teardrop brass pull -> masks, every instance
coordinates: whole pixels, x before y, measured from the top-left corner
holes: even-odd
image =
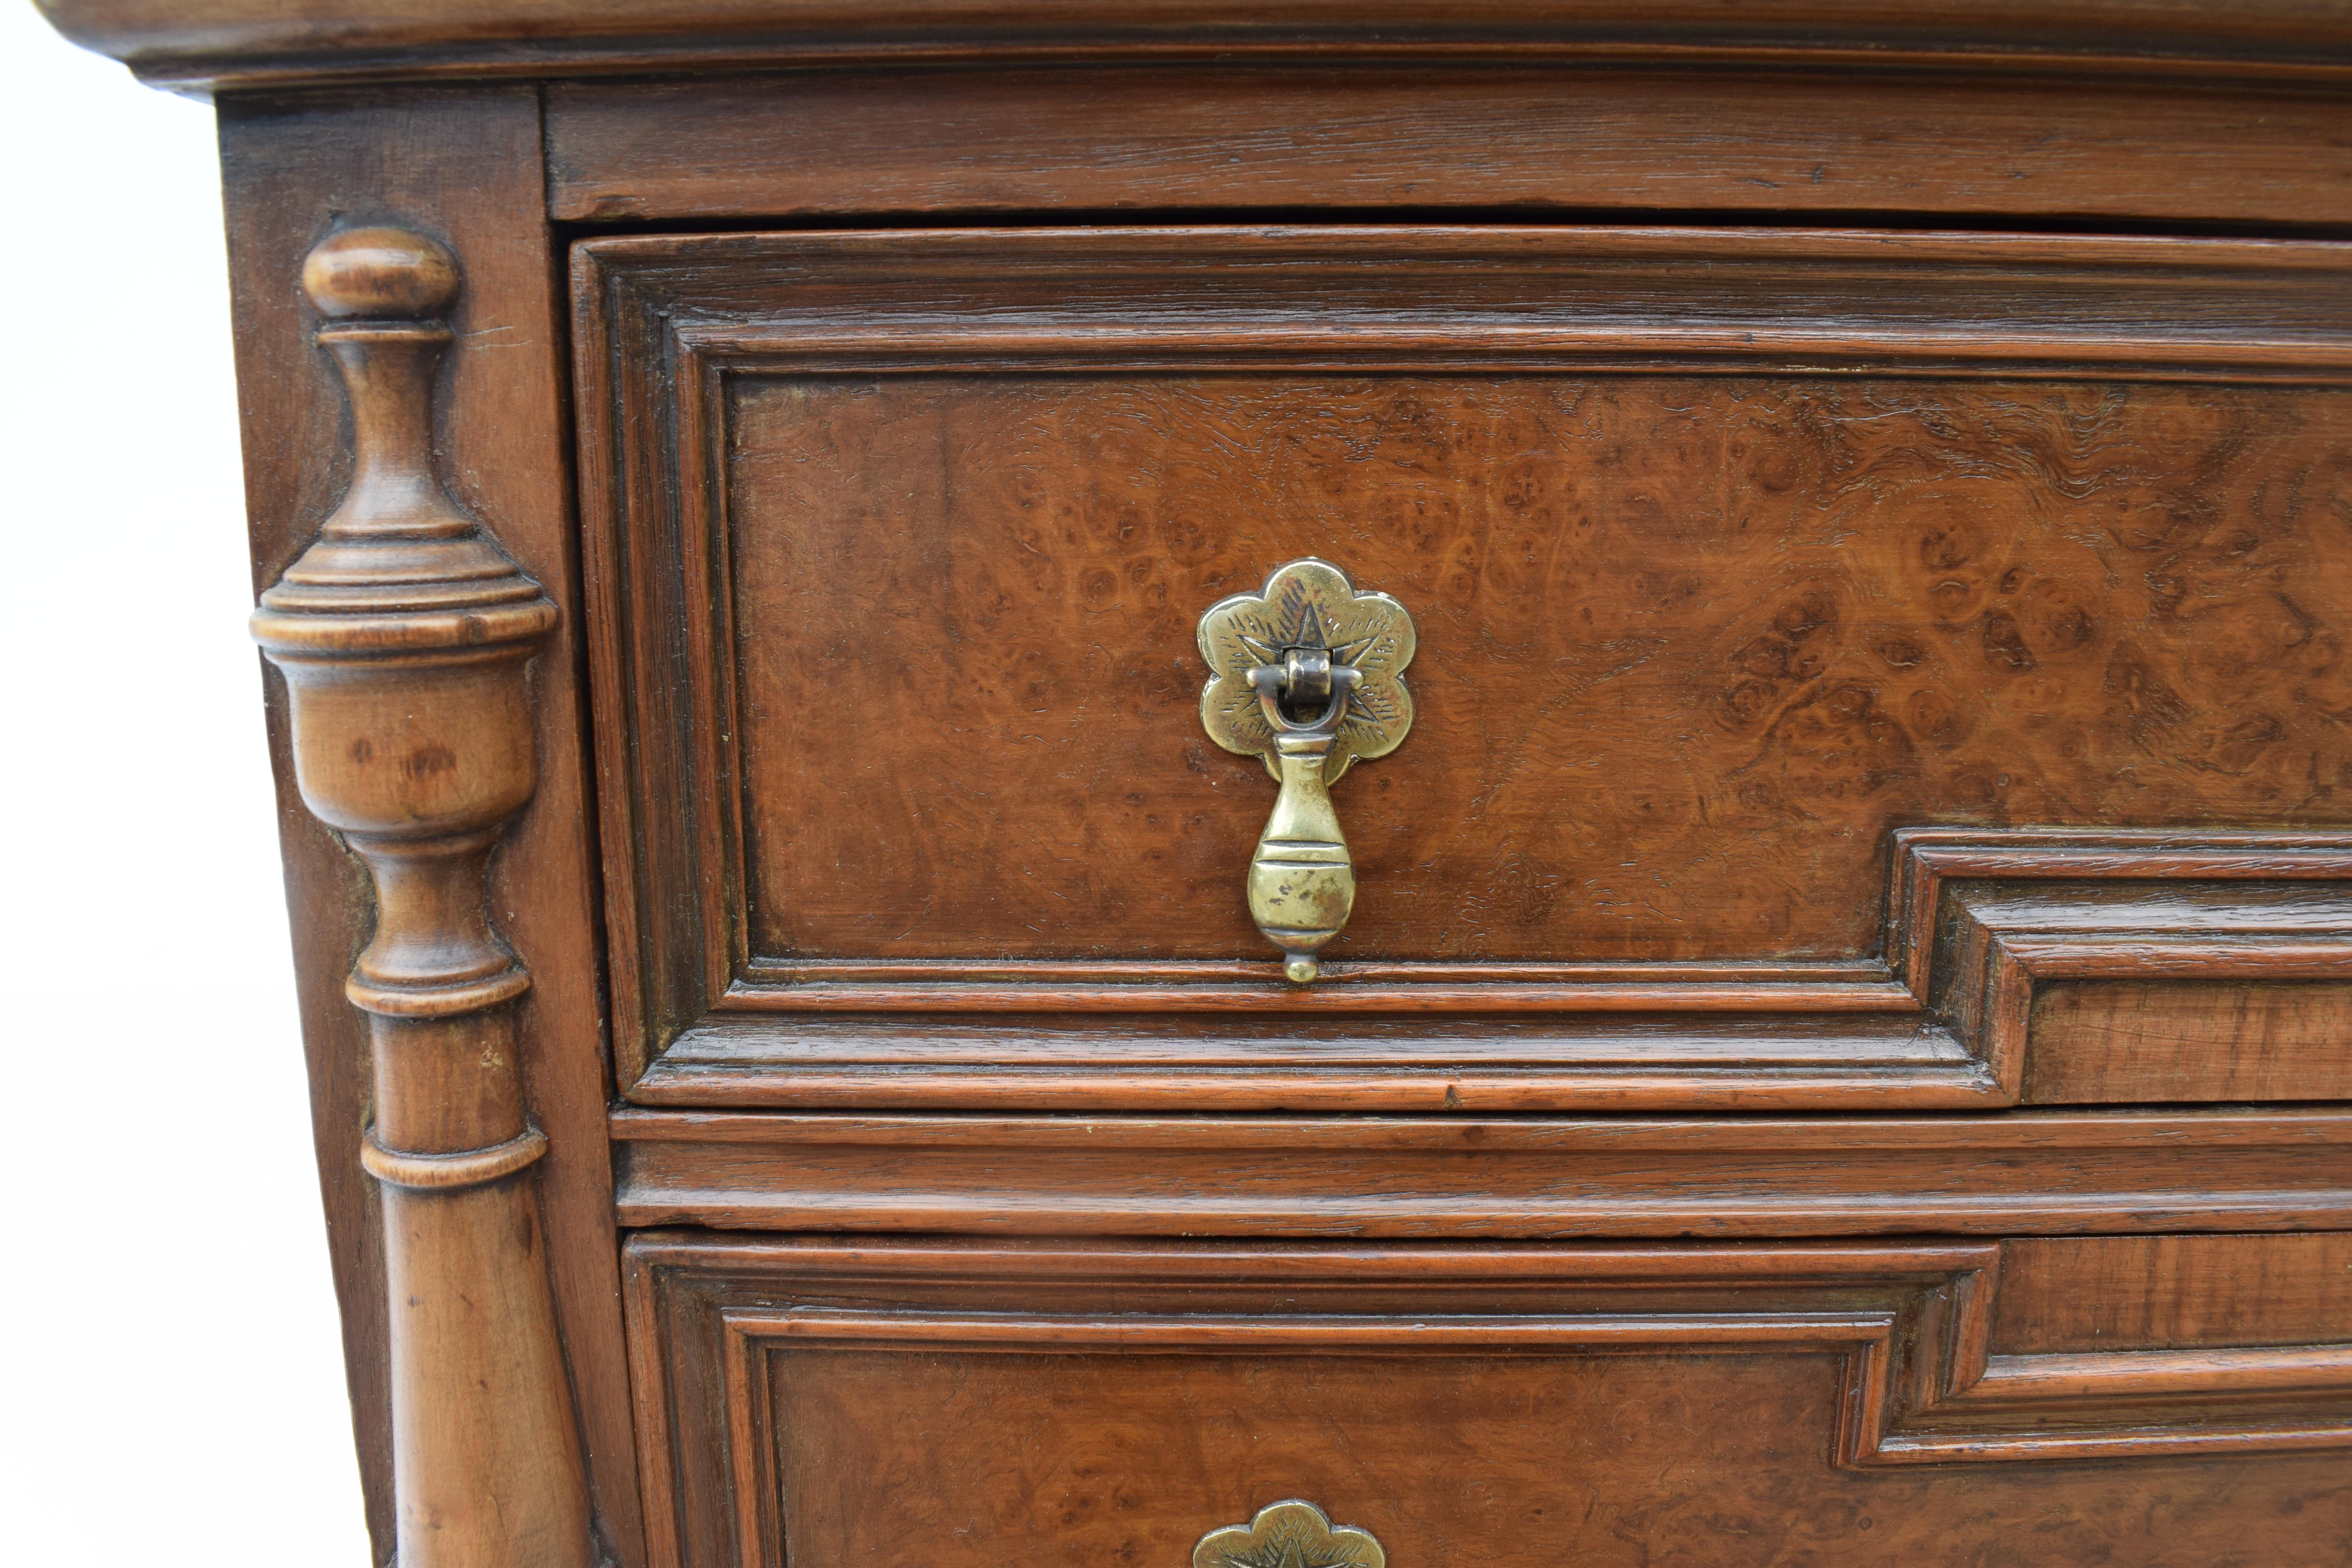
[[[1198,644],[1213,674],[1202,697],[1202,723],[1212,738],[1230,752],[1261,757],[1282,787],[1251,862],[1246,886],[1250,911],[1261,932],[1285,952],[1286,978],[1302,985],[1317,977],[1318,951],[1339,934],[1351,913],[1356,889],[1353,865],[1328,791],[1354,760],[1381,757],[1401,743],[1413,721],[1412,701],[1401,676],[1416,650],[1416,634],[1409,613],[1389,595],[1357,592],[1338,567],[1307,557],[1276,569],[1259,593],[1231,595],[1210,608],[1199,623]]]

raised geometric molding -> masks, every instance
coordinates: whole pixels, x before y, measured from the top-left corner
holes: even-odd
[[[1935,827],[1897,830],[1887,943],[1897,973],[1915,995],[1928,993],[1935,917],[1945,888],[1955,880],[2020,881],[2287,883],[2299,886],[2352,880],[2352,833],[2319,832]],[[2352,927],[2344,927],[2332,952],[2352,944]],[[2335,951],[2336,973],[2346,973],[2341,951]],[[2184,919],[2178,929],[2193,934],[2197,925]]]
[[[2036,1458],[2069,1458],[2352,1447],[2352,1342],[2301,1347],[1974,1357],[1976,1343],[1962,1332],[1947,1347],[1951,1369],[1887,1428],[1860,1462],[1885,1464]]]
[[[966,1107],[1012,1110],[1434,1111],[1657,1110],[1990,1109],[2004,1103],[1992,1076],[1958,1037],[1924,1016],[1883,978],[1814,1005],[1865,1005],[1871,1011],[1782,1014],[1764,1010],[1785,1001],[1787,987],[1689,986],[1682,1002],[1652,994],[1639,1011],[1528,1017],[1142,1018],[1110,1016],[772,1016],[712,1014],[678,1035],[625,1093],[647,1106],[918,1110]],[[1755,1012],[1697,1011],[1745,995]]]
[[[1801,1310],[1393,1321],[1342,1318],[1258,1319],[863,1314],[825,1311],[723,1312],[730,1363],[748,1366],[762,1348],[783,1345],[1077,1353],[1088,1350],[1282,1354],[1553,1352],[1704,1354],[1834,1349],[1843,1360],[1840,1405],[1857,1414],[1842,1436],[1840,1461],[1863,1465],[2352,1447],[2352,1342],[2287,1348],[1989,1356],[1982,1352],[1999,1254],[1990,1258],[1874,1311],[1842,1313]],[[1892,1369],[1906,1357],[1915,1383],[1900,1387]]]
[[[777,1561],[782,1464],[800,1462],[772,1396],[794,1357],[826,1352],[930,1367],[952,1357],[1024,1357],[1030,1379],[1055,1379],[1054,1358],[1130,1358],[1140,1379],[1154,1357],[1205,1358],[1211,1365],[1275,1368],[1311,1362],[1317,1384],[1356,1390],[1376,1409],[1386,1363],[1503,1357],[1527,1363],[1529,1384],[1566,1359],[1784,1357],[1790,1407],[1826,1411],[1833,1427],[1820,1469],[2083,1458],[2144,1458],[2352,1447],[2352,1345],[2024,1356],[1988,1354],[2003,1249],[1990,1242],[1591,1245],[1527,1247],[938,1242],[857,1243],[653,1234],[631,1240],[625,1268],[645,1462],[656,1534],[672,1530],[678,1563]],[[1063,1397],[1075,1418],[1108,1419],[1129,1382],[1073,1380]],[[1163,1522],[1149,1489],[1128,1502],[1147,1528],[1185,1529],[1180,1497]],[[1404,1542],[1350,1501],[1350,1514],[1397,1552]],[[1248,1462],[1210,1447],[1210,1472]],[[1825,1402],[1814,1379],[1835,1379]]]
[[[1886,951],[1894,972],[1964,1044],[2012,1104],[2021,1098],[2036,985],[2056,981],[2270,983],[2352,980],[2352,836],[2274,833],[2074,832],[2059,830],[1913,829],[1896,833]],[[2306,1098],[2333,1098],[2324,1085]]]
[[[1127,401],[1183,403],[1188,441],[1279,415],[1309,386],[1353,424],[1388,420],[1396,397],[1454,399],[1465,431],[1548,418],[1534,390],[1634,370],[1585,414],[1633,447],[1704,407],[1769,450],[1787,433],[1735,394],[1726,373],[1836,363],[1871,375],[1803,382],[1806,415],[1889,458],[1948,427],[1988,428],[2066,467],[2055,389],[2030,418],[1984,376],[2115,379],[2128,395],[2065,417],[2105,419],[2142,467],[2078,474],[2067,505],[2145,482],[2168,498],[2213,489],[2160,433],[2241,398],[2308,400],[2348,362],[2334,248],[2132,240],[2060,251],[2035,237],[1886,242],[1827,232],[1364,228],[1274,235],[1242,229],[609,237],[575,249],[584,575],[591,612],[616,1076],[638,1103],[854,1110],[1448,1111],[1993,1109],[2022,1092],[2003,1035],[1940,1016],[1926,964],[1879,940],[1878,879],[1925,888],[1895,828],[1989,805],[1951,789],[2021,769],[2001,810],[2111,820],[2161,809],[2216,822],[2286,820],[2277,780],[2221,767],[2158,801],[2126,787],[2135,731],[2114,704],[2082,714],[2088,752],[1984,709],[1964,750],[1908,757],[1801,814],[1769,803],[1828,784],[1877,724],[1841,707],[1879,665],[1796,657],[1773,616],[1810,628],[1830,607],[1693,556],[1707,616],[1642,624],[1671,657],[1591,710],[1579,674],[1529,717],[1509,809],[1465,797],[1469,771],[1423,770],[1414,814],[1386,812],[1390,855],[1420,869],[1305,999],[1226,928],[1240,919],[1186,859],[1229,831],[1229,778],[1151,750],[1174,731],[1156,686],[1085,736],[1085,763],[1135,778],[1118,812],[1073,807],[1070,595],[1010,567],[1027,508],[1111,504],[990,487],[1055,464],[950,442],[971,465],[884,549],[842,454],[938,449],[919,433],[1093,430]],[[955,743],[935,724],[891,731],[892,764],[840,752],[780,718],[812,679],[897,700],[870,666],[825,663],[867,633],[862,597],[793,605],[809,562],[841,551],[933,595],[998,593],[1055,697],[1041,737],[993,674],[973,668]],[[2269,866],[2246,885],[2340,876],[2352,835],[1935,829],[1923,853],[1998,844],[2094,878],[2106,839],[2154,878],[2196,879],[2217,839]],[[1761,814],[1742,858],[1638,845],[1648,806],[1542,758],[1604,753],[1637,777],[1709,689],[1731,704],[1694,729],[1691,798]],[[1898,530],[1927,513],[1872,502],[1864,570],[1874,636],[1901,668],[2008,645],[1953,629]],[[1528,670],[1582,671],[1580,643],[1517,595],[1494,595],[1457,627],[1456,679],[1510,686]],[[961,778],[968,787],[902,801],[908,854],[858,870],[868,764]],[[1085,854],[1056,837],[1076,810],[1105,847],[1168,858],[1153,899],[1101,921]],[[2087,552],[2019,482],[1967,502],[2019,551]],[[1638,500],[1604,463],[1592,505],[1621,523],[1576,557],[1604,594],[1644,560],[1622,519]],[[2334,405],[2313,403],[2292,446],[2233,458],[2232,497],[2319,461]],[[2214,682],[2172,633],[2155,666],[2203,721],[2256,697]],[[946,669],[962,657],[935,615],[908,623],[906,657]],[[1103,657],[1160,668],[1150,616],[1138,612]],[[2334,545],[2300,533],[2272,573],[2331,573]],[[2118,656],[2137,601],[2095,621],[2084,656]],[[1158,516],[1185,496],[1103,473],[1124,504]],[[1874,413],[1882,374],[1921,429],[1897,439]],[[2220,376],[2240,388],[2192,405],[2165,378]],[[2264,844],[2311,847],[2334,868],[2284,871]],[[2340,736],[2315,726],[2312,766],[2330,767]],[[958,566],[900,558],[933,536]],[[1782,532],[1791,561],[1824,547],[1811,531]],[[1067,446],[1071,471],[1088,475],[1104,452]],[[2260,701],[2300,702],[2270,671]],[[2240,363],[2252,332],[2273,361]],[[1103,559],[1143,564],[1141,542]]]
[[[2039,989],[2067,981],[2146,988],[2137,999],[2159,1025],[2179,990],[2352,981],[2352,834],[1930,828],[1895,833],[1884,962],[1797,979],[1628,965],[1557,983],[1550,1016],[1438,1019],[1220,1020],[798,1017],[713,1015],[680,1035],[630,1094],[641,1103],[920,1107],[959,1091],[976,1103],[1139,1105],[1172,1101],[1210,1108],[1545,1110],[1570,1102],[1596,1109],[1989,1109],[2033,1101],[2341,1099],[2352,1083],[2352,1057],[2336,1049],[2339,993],[2309,991],[2282,1025],[2284,1067],[2230,1077],[2210,1063],[2190,1082],[2110,1074],[2140,1091],[2101,1090],[2102,1073],[2089,1065],[2044,1095],[2027,1094],[2030,1024]],[[1491,993],[1422,999],[1475,1010],[1496,1005]]]

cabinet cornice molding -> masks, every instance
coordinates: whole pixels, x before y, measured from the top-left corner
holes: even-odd
[[[648,5],[623,0],[497,1],[465,7],[433,0],[373,5],[362,0],[37,0],[51,23],[75,42],[123,61],[146,79],[184,89],[385,76],[545,75],[873,59],[1074,58],[1326,54],[1368,58],[1560,55],[1600,58],[2064,68],[2087,62],[2179,70],[2225,60],[2240,69],[2306,71],[2352,63],[2352,6],[2336,0],[2061,0],[2032,7],[1996,0],[1948,0],[1906,7],[1823,0],[1754,0],[1731,16],[1716,0],[1488,0],[1436,6],[1423,0],[1134,0],[1116,6],[1094,0],[685,0]]]

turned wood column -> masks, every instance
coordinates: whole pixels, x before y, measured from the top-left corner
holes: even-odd
[[[260,599],[253,633],[289,684],[296,775],[308,808],[342,835],[372,872],[377,923],[346,984],[351,1002],[370,1016],[375,1110],[362,1161],[383,1187],[389,1303],[398,1568],[591,1568],[596,1563],[578,1434],[556,1327],[532,1166],[547,1147],[526,1111],[514,1017],[530,978],[493,931],[487,907],[486,868],[504,825],[531,796],[535,780],[528,665],[556,623],[556,607],[446,493],[432,466],[432,389],[459,281],[455,258],[435,240],[403,229],[365,227],[331,236],[307,257],[301,283],[325,321],[317,336],[340,365],[354,415],[355,466],[348,494],[311,545]]]

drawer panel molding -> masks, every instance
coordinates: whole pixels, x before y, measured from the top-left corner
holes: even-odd
[[[2301,782],[2342,771],[2340,650],[2329,591],[2352,560],[2296,516],[2330,479],[2352,358],[2351,247],[2334,243],[1706,230],[1213,227],[614,237],[575,247],[582,482],[618,1078],[637,1102],[824,1109],[1458,1110],[1990,1108],[2007,1104],[2342,1097],[2351,837]],[[1232,792],[1263,787],[1199,736],[1192,616],[1310,546],[1412,601],[1423,650],[1414,744],[1334,792],[1358,868],[1384,890],[1326,950],[1311,996],[1283,982],[1221,873],[1248,853]],[[2219,1079],[2188,1049],[2084,1047],[2114,1059],[2037,1075],[2028,1037],[2038,1004],[2072,1037],[2214,1023],[2241,1005],[2280,1037],[2261,1068]],[[1494,542],[1509,529],[1574,535],[1536,569]],[[1106,863],[1149,867],[1148,898],[1107,895]],[[839,712],[909,715],[842,742]],[[2117,824],[2106,834],[2011,826],[2055,817]],[[1460,540],[1414,520],[1480,511]]]
[[[943,1531],[961,1507],[985,1498],[993,1523],[1034,1513],[1047,1551],[1102,1549],[1101,1531],[1185,1535],[1193,1488],[1313,1487],[1401,1561],[1449,1561],[1504,1521],[1414,1509],[1402,1464],[1378,1471],[1407,1495],[1366,1499],[1358,1489],[1368,1426],[1405,1423],[1396,1438],[1442,1455],[1483,1428],[1486,1398],[1519,1431],[1598,1426],[1639,1453],[1646,1440],[1611,1399],[1656,1394],[1652,1375],[1714,1387],[1765,1379],[1798,1425],[1822,1423],[1826,1451],[1777,1469],[1780,1487],[1857,1501],[1884,1517],[1895,1486],[1906,1507],[1931,1516],[1967,1501],[1979,1514],[1950,1528],[2021,1527],[2038,1493],[2006,1471],[1973,1482],[1927,1479],[1950,1464],[2091,1458],[2174,1463],[2198,1456],[2299,1452],[2352,1447],[2352,1343],[2063,1354],[2005,1354],[1995,1322],[2006,1248],[1998,1242],[1891,1242],[1867,1245],[1260,1247],[1241,1244],[842,1242],[648,1233],[629,1243],[625,1277],[652,1512],[674,1563],[818,1562],[885,1529],[830,1469],[890,1433],[793,1427],[845,1408],[819,1394],[838,1374],[873,1403],[847,1420],[887,1423],[902,1399],[1000,1397],[1010,1433],[1031,1398],[1054,1413],[1044,1467],[972,1458],[923,1512]],[[1564,1466],[1597,1510],[1631,1508],[1679,1483],[1584,1453]],[[1562,1459],[1524,1475],[1498,1442],[1445,1462],[1478,1472],[1481,1495],[1516,1507],[1562,1479]],[[1118,1472],[1118,1434],[1131,1409],[1167,1447],[1163,1485]],[[1675,1469],[1703,1488],[1719,1457],[1686,1435]],[[1458,1378],[1449,1397],[1421,1405],[1394,1391],[1419,1378]],[[1557,1379],[1581,1391],[1573,1409],[1520,1403]],[[1111,1489],[1090,1501],[994,1488]],[[1293,1421],[1329,1429],[1297,1450]],[[1550,1549],[1571,1548],[1576,1526],[1567,1515]],[[940,1543],[945,1562],[990,1546]],[[2129,1469],[2107,1469],[2107,1485],[2139,1485]],[[1837,1481],[1836,1468],[1890,1480]]]
[[[2004,1102],[2352,1099],[2352,1054],[2339,1046],[2352,1024],[2352,997],[2338,988],[2352,973],[2352,837],[2326,835],[2074,833],[2059,830],[1919,829],[1896,833],[1887,944],[1898,977],[1996,1081]],[[2187,1010],[2213,996],[2332,981],[2334,986],[2301,985],[2319,1003],[2286,1038],[2193,1055],[2164,1052],[2160,1037],[2167,1009]],[[2144,998],[2142,1049],[2113,1049],[2089,1064],[2046,1058],[2032,1048],[2034,1001],[2057,982],[2078,982],[2074,994]],[[2106,1042],[2068,1041],[2074,1053]]]
[[[977,1105],[1292,1109],[1990,1109],[2011,1104],[2352,1100],[2352,835],[1913,828],[1895,833],[1885,967],[1834,989],[1812,983],[1695,971],[1654,979],[1639,966],[1560,968],[1551,988],[1499,967],[1484,988],[1415,995],[1422,1011],[1594,1014],[1601,1017],[1499,1018],[1442,1028],[1293,1022],[1252,1030],[1197,1018],[1160,1029],[1124,1018],[975,1017],[958,1025],[847,1018],[769,1022],[770,999],[736,994],[677,1037],[630,1093],[643,1105],[911,1108],[954,1099]],[[2105,1015],[2036,1053],[2035,1006],[2063,982],[2073,1015],[2132,1008],[2128,1038]],[[1308,1013],[1348,1008],[1346,987],[1421,981],[1409,965],[1353,964],[1336,977],[1339,1008],[1319,991]],[[2297,1010],[2267,1032],[2246,1027],[2247,1007],[2263,1001]]]

